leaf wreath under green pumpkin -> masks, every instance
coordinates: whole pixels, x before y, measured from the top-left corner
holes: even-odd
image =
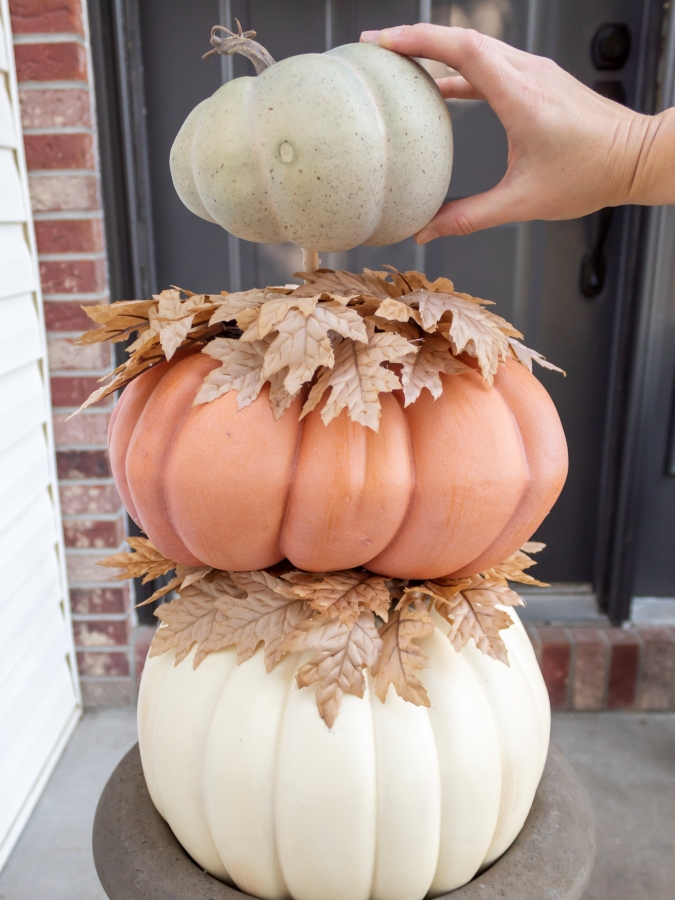
[[[532,362],[561,371],[517,340],[523,336],[503,319],[486,308],[489,302],[456,291],[452,282],[442,277],[431,283],[421,272],[376,271],[365,269],[361,275],[319,268],[313,273],[297,273],[306,283],[215,295],[199,295],[173,287],[150,299],[82,307],[100,327],[84,333],[77,343],[119,342],[136,332],[137,338],[127,350],[130,358],[102,380],[107,382],[86,400],[81,410],[119,389],[158,363],[172,359],[176,352],[197,346],[222,364],[206,376],[193,404],[210,403],[229,391],[236,391],[239,410],[253,402],[266,382],[270,384],[270,403],[278,419],[307,384],[312,387],[301,411],[304,417],[328,393],[321,415],[326,425],[345,408],[350,418],[377,432],[380,424],[380,393],[403,390],[406,406],[415,401],[426,387],[436,400],[442,392],[441,374],[454,376],[470,370],[458,357],[463,354],[473,357],[483,378],[491,385],[500,365],[511,357],[532,371]],[[394,363],[402,367],[400,376],[388,366]]]

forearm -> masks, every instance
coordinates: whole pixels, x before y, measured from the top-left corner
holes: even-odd
[[[626,199],[622,202],[641,205],[675,204],[675,108],[671,108],[655,116],[649,118],[645,133],[636,150],[636,157],[634,173],[629,186]]]

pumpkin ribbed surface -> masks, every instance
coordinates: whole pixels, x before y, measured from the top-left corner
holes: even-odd
[[[378,433],[349,420],[345,411],[326,427],[320,417],[321,405],[300,422],[301,395],[277,422],[269,405],[267,386],[250,406],[238,411],[234,391],[197,408],[191,405],[205,375],[219,364],[205,355],[195,354],[148,371],[126,388],[110,419],[109,446],[114,477],[127,510],[166,557],[187,565],[207,565],[226,570],[259,570],[285,559],[306,571],[328,571],[364,566],[376,573],[403,578],[425,578],[481,572],[511,555],[532,535],[558,497],[568,469],[566,443],[557,412],[546,390],[524,366],[510,360],[498,370],[492,389],[474,372],[442,377],[444,392],[435,402],[427,390],[405,410],[395,394],[381,394],[382,414]]]
[[[316,688],[296,689],[297,654],[285,658],[269,675],[265,671],[262,650],[238,667],[234,648],[211,654],[193,671],[191,655],[175,667],[173,651],[146,661],[139,697],[139,737],[144,772],[152,800],[189,854],[210,873],[263,900],[291,897],[295,900],[416,900],[458,888],[505,851],[518,834],[529,811],[547,756],[550,716],[547,693],[531,644],[515,613],[510,610],[515,626],[502,633],[510,658],[509,668],[479,652],[472,643],[457,653],[442,632],[449,627],[434,613],[438,629],[420,643],[432,664],[420,674],[432,702],[429,709],[406,703],[390,689],[384,705],[374,695],[369,677],[364,699],[346,695],[331,731],[320,719],[313,694]]]
[[[440,208],[448,189],[453,159],[452,129],[448,109],[432,78],[416,62],[372,44],[349,44],[322,54],[309,54],[283,59],[256,77],[240,77],[225,84],[190,112],[171,150],[171,169],[175,187],[184,204],[194,213],[247,240],[261,242],[294,241],[303,247],[323,251],[342,251],[363,243],[381,245],[399,242],[422,228]]]

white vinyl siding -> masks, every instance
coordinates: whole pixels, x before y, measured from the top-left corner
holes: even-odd
[[[21,135],[7,0],[0,0],[0,869],[6,861],[80,715],[80,701],[70,623],[52,435],[44,321]]]

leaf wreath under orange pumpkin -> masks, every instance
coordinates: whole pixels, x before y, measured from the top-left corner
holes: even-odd
[[[183,566],[165,558],[146,538],[129,537],[130,552],[117,553],[102,560],[99,565],[126,570],[115,577],[125,579],[144,576],[144,583],[175,569],[175,577],[140,606],[150,603],[175,590],[180,596],[154,611],[161,622],[150,648],[151,658],[173,649],[177,666],[196,645],[193,667],[197,668],[207,654],[235,645],[239,664],[249,659],[263,642],[266,670],[271,671],[285,654],[315,649],[316,655],[298,669],[297,684],[301,688],[317,682],[316,700],[320,715],[331,728],[346,692],[363,698],[365,687],[363,670],[368,668],[374,677],[376,694],[383,703],[390,683],[403,699],[416,705],[430,706],[428,696],[416,672],[429,666],[428,657],[415,642],[433,632],[432,608],[451,625],[448,638],[458,653],[472,638],[480,651],[509,666],[508,654],[500,633],[514,624],[506,608],[525,604],[508,586],[508,581],[547,586],[524,571],[536,563],[528,555],[545,547],[532,541],[495,568],[463,579],[442,578],[416,583],[375,575],[363,569],[313,574],[282,565],[269,570],[238,572]]]

